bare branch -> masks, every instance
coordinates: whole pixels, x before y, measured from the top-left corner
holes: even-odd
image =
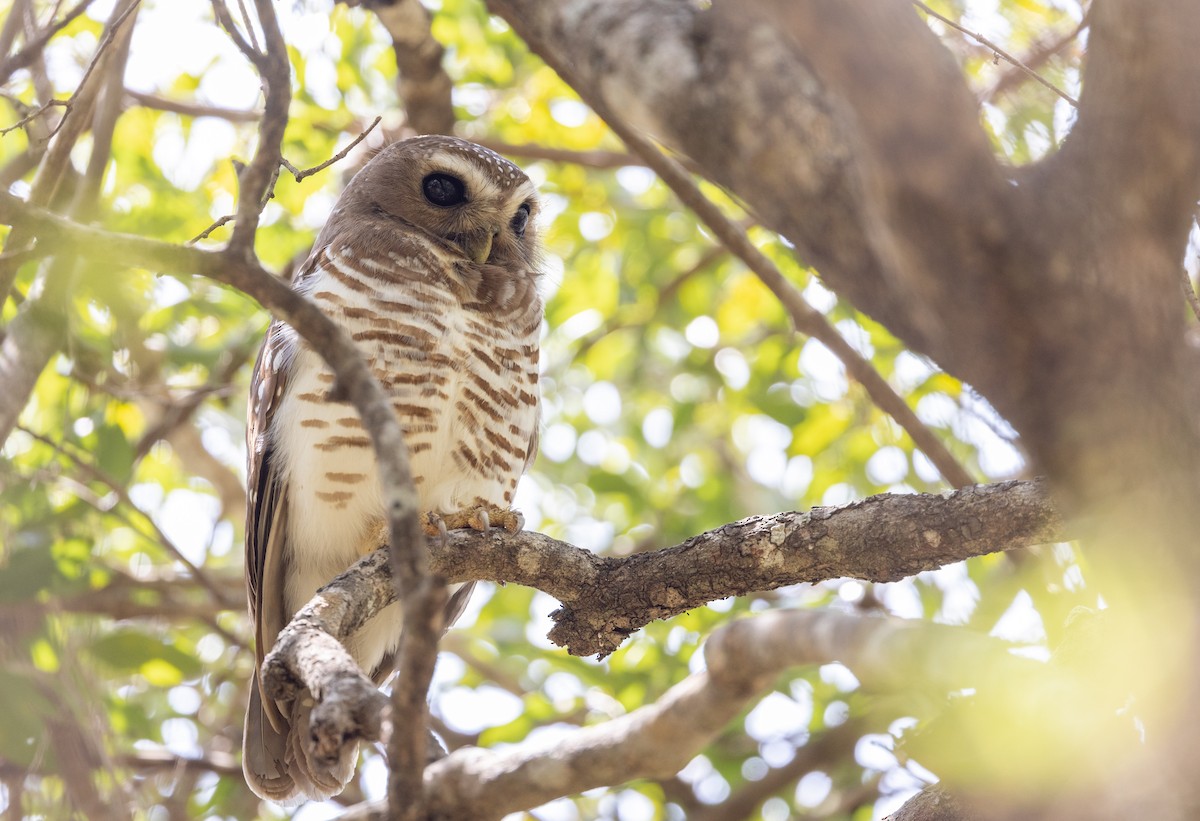
[[[121,27],[140,5],[140,0],[133,0],[117,12],[114,20],[106,27],[104,35],[98,44],[91,60],[85,70],[83,75],[72,94],[66,101],[50,100],[39,110],[23,119],[22,124],[26,123],[51,106],[60,106],[66,109],[62,117],[50,131],[49,137],[56,135],[70,116],[78,100],[88,86],[88,79],[101,63],[107,50],[121,31]],[[124,40],[127,48],[128,36],[124,36]]]
[[[256,48],[251,46],[242,35],[223,0],[210,0],[215,19],[241,53],[257,67],[264,56]]]
[[[429,797],[420,787],[428,758],[427,701],[429,688],[437,658],[437,645],[444,628],[444,615],[447,593],[444,583],[426,573],[417,589],[403,597],[404,625],[398,650],[397,674],[392,683],[391,735],[388,745],[389,766],[388,801],[393,821],[425,821]]]
[[[309,729],[317,756],[336,763],[346,743],[379,740],[388,699],[366,678],[342,643],[369,619],[397,598],[389,567],[389,553],[382,549],[369,555],[319,590],[317,596],[293,617],[262,664],[262,680],[267,696],[286,703],[293,700],[306,688],[315,700]]]
[[[1200,321],[1200,297],[1198,297],[1195,287],[1186,269],[1181,269],[1181,285],[1184,296],[1195,317]]]
[[[235,220],[237,215],[230,214],[220,217],[200,233],[188,241],[187,245],[193,245],[198,242],[209,237],[215,231],[219,228]]]
[[[1066,34],[1036,43],[1021,61],[1024,65],[1035,71],[1079,39],[1080,34],[1090,23],[1090,7],[1077,26]],[[988,102],[1017,86],[1027,78],[1028,74],[1022,68],[1016,68],[1003,74],[988,88],[979,95],[981,101]]]
[[[211,772],[219,775],[240,778],[242,774],[241,766],[234,756],[220,750],[209,750],[201,757],[180,756],[165,749],[139,749],[138,752],[119,756],[118,761],[122,766],[142,771],[162,771],[171,772],[188,771],[204,773]]]
[[[1062,540],[1061,526],[1039,482],[1011,482],[970,487],[945,495],[880,495],[841,507],[749,518],[693,537],[677,546],[623,557],[600,557],[543,535],[451,532],[447,547],[430,544],[433,571],[450,582],[475,579],[530,585],[560,599],[550,639],[576,655],[609,654],[636,630],[653,620],[667,618],[722,598],[804,582],[850,577],[879,582],[896,580],[973,556]]]
[[[21,31],[22,25],[26,15],[30,0],[14,0],[9,8],[7,16],[0,28],[0,58],[7,59],[11,49]],[[0,84],[2,84],[5,78],[0,77]]]
[[[253,245],[261,213],[282,161],[280,147],[287,124],[291,93],[290,83],[291,77],[287,48],[272,3],[267,0],[255,0],[255,6],[265,41],[265,54],[252,48],[246,53],[259,72],[265,87],[264,113],[259,126],[258,142],[254,157],[239,173],[239,196],[236,219],[229,245],[229,251],[249,259],[253,252]],[[225,8],[220,0],[214,0],[214,8]]]
[[[952,794],[939,785],[924,790],[905,803],[899,810],[887,817],[884,821],[974,821],[975,816],[966,812]]]
[[[381,122],[383,116],[377,116],[369,126],[365,129],[344,148],[325,161],[315,166],[302,170],[297,169],[285,159],[281,159],[283,164],[293,175],[297,183],[321,171],[344,158]]]
[[[604,724],[575,730],[551,745],[524,743],[499,751],[465,748],[428,767],[424,786],[434,817],[491,819],[559,797],[640,777],[667,777],[674,774],[781,672],[793,666],[839,660],[853,670],[867,689],[954,689],[974,685],[1008,683],[1038,674],[1043,666],[1005,653],[1005,643],[961,629],[932,624],[846,615],[832,611],[780,611],[737,621],[714,632],[704,647],[707,671],[692,675],[651,704]]]
[[[1042,85],[1049,89],[1062,99],[1068,102],[1074,107],[1078,107],[1078,101],[1045,79],[1032,68],[979,33],[971,31],[960,24],[940,14],[919,0],[912,0],[913,4],[929,15],[980,43]]]
[[[751,817],[755,810],[769,797],[793,783],[806,773],[821,769],[830,769],[834,763],[853,755],[856,744],[866,730],[861,721],[851,721],[827,731],[798,749],[791,761],[768,771],[761,779],[749,781],[735,791],[724,801],[716,805],[703,806],[688,814],[689,821],[740,821]]]
[[[345,0],[349,6],[363,5],[374,12],[392,39],[398,72],[398,94],[404,106],[409,128],[418,134],[452,134],[456,120],[451,98],[452,82],[442,64],[444,49],[432,35],[430,14],[419,0]]]
[[[535,144],[513,144],[490,138],[472,138],[479,144],[501,154],[535,160],[566,163],[599,169],[616,169],[624,167],[644,165],[644,161],[638,157],[624,152],[599,150],[579,151],[556,148]]]
[[[134,103],[143,107],[174,113],[190,117],[213,117],[237,123],[246,123],[259,121],[263,113],[257,110],[234,109],[198,103],[173,100],[160,96],[127,89],[125,94]]]

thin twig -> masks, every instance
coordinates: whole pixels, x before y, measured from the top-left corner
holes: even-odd
[[[21,31],[23,22],[30,0],[14,0],[8,10],[8,16],[0,27],[0,59],[7,61],[7,56]]]
[[[211,0],[211,6],[217,23],[226,33],[238,49],[257,67],[263,56],[257,49],[253,47],[243,38],[223,0]]]
[[[187,242],[188,245],[193,245],[201,240],[206,239],[218,228],[223,226],[236,219],[236,215],[230,214],[221,217],[199,234]]]
[[[1025,55],[1023,61],[1026,67],[1036,70],[1051,58],[1057,55],[1080,36],[1083,30],[1090,25],[1090,7],[1072,31],[1057,38],[1038,43]],[[1021,68],[1015,66],[1016,70],[1005,71],[990,87],[978,96],[982,102],[990,101],[1020,82],[1022,77],[1028,74]]]
[[[133,0],[129,4],[106,29],[104,36],[98,45],[94,54],[77,86],[76,90],[67,101],[67,112],[51,132],[49,137],[53,137],[59,130],[70,113],[72,107],[81,90],[86,84],[89,77],[99,64],[106,50],[115,39],[125,21],[139,8],[141,0]]]
[[[250,57],[265,85],[264,115],[259,125],[258,143],[254,156],[238,176],[240,192],[233,233],[228,246],[232,254],[250,256],[262,211],[270,195],[280,167],[282,139],[286,128],[291,97],[291,74],[286,43],[281,32],[273,4],[267,0],[254,0],[258,19],[263,30],[265,53],[252,51]]]
[[[387,2],[362,2],[372,10],[391,37],[397,69],[397,91],[409,126],[415,133],[434,134],[453,134],[456,119],[452,98],[453,83],[443,64],[444,48],[432,34],[432,15],[419,0],[391,0]],[[350,5],[356,5],[359,0],[351,0]]]
[[[244,0],[237,0],[242,17],[243,22],[250,41],[251,46],[257,51],[261,51],[251,19],[246,6]]]
[[[1033,79],[1053,92],[1074,107],[1078,108],[1078,101],[1051,83],[1027,65],[981,34],[971,31],[954,21],[938,13],[919,0],[912,0],[913,4],[924,11],[925,13],[973,39],[991,50],[998,56],[1027,74]]]
[[[372,123],[344,148],[329,159],[315,166],[300,171],[285,158],[281,158],[282,164],[294,177],[298,182],[321,171],[344,158],[381,122],[383,116],[377,116]]]
[[[600,150],[576,151],[527,143],[523,144],[515,144],[489,138],[475,139],[477,143],[501,154],[529,159],[568,163],[599,169],[614,169],[632,166],[644,166],[644,162],[639,158],[626,152]]]
[[[142,107],[174,113],[190,117],[212,117],[238,123],[258,121],[262,115],[262,111],[251,109],[236,109],[199,103],[173,100],[156,95],[126,89],[126,96]]]
[[[70,115],[77,99],[87,83],[90,76],[99,64],[108,46],[112,43],[126,19],[139,7],[141,0],[133,0],[117,17],[107,29],[74,92],[66,101],[50,100],[39,109],[28,116],[18,125],[26,123],[53,106],[61,106],[67,110],[45,139],[49,140],[59,132]]]
[[[53,107],[58,107],[69,108],[71,103],[67,100],[63,100],[53,99],[42,105],[35,108],[30,112],[12,125],[4,128],[0,128],[0,136],[5,135],[28,124],[37,118],[45,114]],[[51,136],[57,131],[57,127],[51,132]]]

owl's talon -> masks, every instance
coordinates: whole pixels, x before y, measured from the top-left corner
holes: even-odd
[[[486,532],[491,527],[489,514],[487,508],[483,507],[479,507],[473,511],[471,518],[468,523],[472,529],[482,532]]]
[[[424,513],[421,517],[421,528],[424,534],[429,537],[440,535],[444,536],[446,531],[445,524],[441,517],[431,511]]]
[[[515,510],[502,508],[494,505],[480,505],[473,508],[469,508],[442,515],[427,513],[423,518],[423,526],[427,535],[437,535],[439,531],[429,529],[433,527],[440,527],[443,535],[446,529],[461,529],[468,528],[481,532],[485,532],[494,527],[502,528],[510,533],[520,532],[524,525],[523,514]]]
[[[506,512],[510,514],[502,524],[502,527],[508,532],[514,534],[524,529],[524,516],[518,511],[513,509]]]

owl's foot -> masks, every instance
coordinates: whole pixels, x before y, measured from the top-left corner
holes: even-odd
[[[422,518],[422,526],[425,533],[430,536],[441,535],[444,540],[447,530],[452,529],[470,528],[484,533],[492,527],[500,527],[511,533],[516,533],[522,529],[524,523],[523,514],[513,509],[506,509],[491,505],[481,505],[477,507],[460,510],[449,514],[441,515],[431,512],[424,514]]]

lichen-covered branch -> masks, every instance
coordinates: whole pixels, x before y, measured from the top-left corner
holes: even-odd
[[[536,587],[561,601],[550,639],[577,655],[611,653],[633,632],[653,620],[669,617],[722,598],[799,583],[846,577],[883,582],[897,580],[965,558],[1064,539],[1059,521],[1039,482],[1013,482],[967,488],[945,495],[880,495],[839,507],[753,517],[697,535],[676,546],[625,557],[601,557],[541,534],[454,531],[446,547],[431,545],[432,570],[452,582],[474,579],[516,583]]]
[[[316,597],[300,610],[278,637],[272,650],[263,661],[262,677],[267,696],[286,703],[301,695],[306,688],[315,702],[309,729],[317,756],[336,762],[345,744],[379,739],[389,699],[363,674],[343,644],[368,618],[396,600],[396,589],[389,569],[388,550],[377,550],[320,589]]]
[[[430,544],[430,571],[450,582],[477,580],[519,584],[544,591],[562,603],[549,638],[575,655],[609,654],[640,627],[723,598],[795,584],[847,577],[882,582],[893,581],[975,556],[1067,539],[1042,484],[1033,480],[969,487],[947,494],[884,494],[839,507],[752,517],[694,536],[679,545],[624,557],[603,557],[537,532],[451,531],[445,544]],[[373,592],[381,582],[370,573],[386,574],[387,567],[372,555],[355,566],[369,583],[355,606],[365,609],[347,624],[360,624],[388,603]]]

